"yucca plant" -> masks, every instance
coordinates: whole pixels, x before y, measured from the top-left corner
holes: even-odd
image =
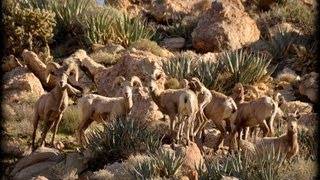
[[[193,72],[192,71],[192,76],[196,77],[200,78],[199,79],[207,88],[211,87],[215,87],[217,86],[217,82],[216,80],[218,76],[218,72],[220,72],[222,67],[222,64],[218,62],[216,63],[213,62],[209,60],[205,61],[206,60],[201,60],[199,61],[198,61]]]
[[[146,22],[146,21],[140,18],[135,18],[131,19],[128,14],[124,13],[122,18],[116,18],[115,23],[114,30],[116,38],[115,41],[125,47],[128,47],[131,43],[140,39],[152,39],[150,38],[154,35],[154,31]]]
[[[224,161],[225,159],[222,160],[222,162],[221,164],[219,160],[216,160],[209,162],[206,158],[203,162],[202,160],[199,167],[196,167],[196,169],[198,173],[199,179],[203,180],[212,179],[221,179],[223,176],[230,175],[230,172],[228,172],[229,166],[229,161]]]
[[[224,87],[227,88],[233,87],[235,83],[252,84],[266,81],[275,70],[276,66],[269,67],[271,60],[266,55],[258,53],[254,53],[243,49],[238,50],[224,53],[221,57],[222,58],[222,62],[225,66],[223,71],[221,72],[227,74],[228,72],[231,76],[228,82],[224,82]]]
[[[230,156],[229,163],[231,164],[232,170],[231,168],[231,173],[232,175],[242,179],[247,179],[251,176],[249,176],[250,166],[252,163],[250,159],[250,158],[246,152],[243,153],[239,152],[237,154],[233,154]]]
[[[103,163],[109,162],[107,163],[113,162],[119,160],[125,159],[131,154],[139,152],[150,152],[154,151],[160,147],[161,143],[161,136],[155,132],[150,132],[148,129],[148,124],[145,122],[138,121],[132,118],[121,116],[109,121],[103,124],[103,129],[96,128],[95,130],[88,134],[88,141],[89,139],[88,147],[97,155],[93,162],[99,164],[94,164],[92,165],[103,166]],[[98,159],[100,161],[94,161]]]
[[[138,164],[134,166],[130,172],[138,179],[140,180],[159,178],[160,172],[159,166],[154,158],[148,158],[150,159],[146,159],[141,162],[137,163]]]
[[[177,151],[172,152],[163,150],[159,150],[154,154],[156,155],[151,155],[155,160],[160,170],[160,177],[167,177],[165,178],[173,177],[176,175],[184,160],[185,154],[179,153],[175,152]]]
[[[279,175],[278,173],[280,168],[283,164],[284,161],[286,157],[285,154],[280,151],[276,151],[273,147],[271,152],[264,152],[258,155],[256,160],[255,162],[256,168],[253,172],[253,179],[261,179],[270,180],[279,179]]]
[[[53,9],[56,14],[57,20],[60,27],[60,28],[65,29],[66,32],[71,32],[73,31],[76,24],[79,24],[79,19],[81,19],[84,15],[89,6],[91,1],[89,0],[68,0],[64,1],[54,1],[53,5]]]
[[[191,57],[185,54],[180,54],[168,60],[163,62],[163,68],[166,75],[170,77],[179,79],[186,78],[192,73],[193,69],[193,64],[194,60],[193,57]]]
[[[113,39],[113,31],[112,26],[114,22],[113,17],[109,15],[111,14],[109,12],[101,11],[103,12],[93,13],[95,14],[86,15],[85,20],[85,34],[84,38],[85,44],[94,44],[92,43],[106,44]]]

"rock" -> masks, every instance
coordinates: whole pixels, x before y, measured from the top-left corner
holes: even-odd
[[[10,99],[10,97],[14,96],[18,96],[23,92],[33,93],[35,95],[40,97],[44,92],[41,83],[37,77],[26,68],[20,67],[18,67],[13,70],[4,74],[3,79],[3,89],[4,97]]]
[[[201,162],[204,162],[204,160],[202,156],[199,148],[196,143],[190,142],[190,145],[185,147],[181,145],[179,145],[174,149],[178,152],[176,153],[185,154],[185,157],[181,168],[184,169],[185,172],[189,172],[186,174],[189,178],[190,179],[198,179],[198,174],[196,168],[200,166]]]
[[[89,53],[94,53],[100,51],[101,51],[112,54],[119,53],[125,50],[126,49],[122,46],[118,44],[109,44],[105,45],[97,44],[93,44],[91,47],[92,52]]]
[[[156,21],[166,23],[166,22],[170,22],[174,20],[178,17],[182,17],[192,13],[198,11],[202,12],[210,8],[210,1],[208,0],[190,0],[187,2],[184,0],[164,0],[160,2],[158,1],[152,1],[149,13],[150,12],[151,17],[153,17]]]
[[[165,48],[172,51],[179,50],[183,48],[185,44],[185,39],[181,37],[177,37],[179,38],[165,38],[161,41],[160,45]]]
[[[122,163],[116,162],[112,164],[105,167],[104,169],[110,172],[113,176],[112,180],[113,179],[115,180],[119,179],[128,180],[133,180],[135,179],[133,175],[128,172],[124,164]]]
[[[5,57],[3,61],[4,62],[1,67],[2,71],[4,72],[8,72],[16,68],[17,67],[23,67],[22,65],[17,58],[13,55],[9,55],[6,59]]]
[[[48,180],[46,177],[42,176],[36,176],[38,177],[33,177],[32,180]]]
[[[13,176],[17,174],[22,170],[25,172],[28,172],[24,170],[27,168],[35,164],[37,164],[36,168],[37,167],[43,167],[38,164],[43,162],[45,167],[48,165],[48,162],[52,162],[51,165],[61,161],[64,159],[65,155],[57,150],[52,148],[40,147],[36,150],[36,151],[29,155],[23,158],[16,164],[14,168],[10,174]],[[34,171],[36,172],[40,172],[38,171]],[[34,173],[34,172],[33,170],[32,173]]]
[[[143,14],[145,10],[144,6],[150,4],[147,0],[147,2],[143,1],[137,1],[127,0],[123,0],[111,1],[105,0],[104,3],[107,4],[111,4],[111,6],[115,6],[119,9],[123,11],[128,13],[131,17],[136,17]]]
[[[310,101],[314,103],[318,101],[318,80],[319,74],[315,72],[311,72],[311,73],[305,75],[301,78],[299,86],[299,90],[300,94],[307,96],[310,100]]]
[[[318,127],[319,124],[318,113],[300,113],[301,115],[300,119],[298,120],[298,124],[301,125],[302,125],[308,128],[314,128]]]
[[[222,174],[222,178],[219,180],[241,180],[239,178],[231,176],[223,176]]]
[[[194,48],[198,51],[202,53],[209,52],[221,52],[227,50],[233,50],[241,48],[245,45],[252,43],[258,40],[260,36],[260,32],[257,26],[255,21],[244,11],[244,8],[240,0],[216,0],[218,1],[213,1],[212,6],[200,19],[197,26],[192,33],[192,44]]]
[[[285,33],[292,32],[299,34],[300,34],[300,31],[294,27],[293,26],[292,24],[285,22],[281,22],[283,23],[277,24],[269,28],[270,36],[272,37],[277,36],[281,36],[281,33]]]
[[[47,161],[43,161],[45,162],[41,162],[34,164],[33,164],[27,167],[15,174],[13,178],[14,180],[18,180],[31,179],[32,177],[39,176],[42,172],[46,171],[55,165],[56,165],[57,162]]]
[[[290,113],[295,113],[296,110],[298,110],[298,112],[303,113],[311,113],[313,110],[313,105],[310,103],[303,102],[299,101],[287,101],[282,104],[281,103],[280,109],[285,112]]]

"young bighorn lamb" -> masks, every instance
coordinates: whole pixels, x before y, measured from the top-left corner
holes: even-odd
[[[107,97],[99,95],[93,94],[89,94],[79,99],[78,100],[78,107],[80,114],[81,119],[79,125],[77,129],[77,136],[79,143],[82,147],[84,146],[83,141],[87,142],[85,135],[85,131],[93,121],[101,122],[106,120],[120,115],[124,115],[129,114],[131,109],[133,105],[132,95],[132,91],[133,87],[137,85],[142,86],[141,80],[137,76],[133,76],[130,81],[126,80],[121,75],[115,79],[113,83],[113,88],[116,84],[120,84],[122,88],[120,97]]]
[[[202,84],[198,78],[192,78],[190,82],[188,84],[189,88],[197,94],[199,105],[199,118],[198,126],[194,133],[194,137],[200,129],[202,129],[207,122],[208,120],[204,113],[204,108],[210,103],[212,99],[212,95],[209,89],[208,89]],[[201,138],[201,135],[200,136]]]
[[[179,126],[176,139],[177,139],[178,142],[180,140],[180,136],[182,136],[185,122],[187,122],[187,134],[186,132],[187,140],[187,145],[190,145],[190,140],[189,138],[191,133],[192,139],[192,141],[195,141],[193,132],[194,130],[194,122],[196,115],[198,111],[198,100],[196,94],[191,91],[187,90],[186,91],[186,92],[181,94],[179,97],[178,110],[178,122]]]
[[[274,148],[275,152],[281,151],[281,152],[286,154],[286,158],[289,160],[291,159],[298,154],[299,150],[297,122],[297,120],[301,117],[299,113],[298,114],[296,110],[296,113],[290,113],[285,116],[285,118],[287,122],[287,132],[279,137],[266,137],[258,140],[255,145],[256,147],[256,152],[272,151],[272,148]]]
[[[41,96],[35,104],[35,110],[33,122],[32,148],[32,150],[35,150],[35,144],[36,132],[40,117],[44,120],[44,128],[42,132],[40,142],[40,146],[43,146],[45,142],[45,138],[48,131],[54,126],[53,137],[52,135],[51,145],[54,146],[54,141],[58,128],[60,122],[63,114],[68,105],[68,98],[67,89],[71,86],[67,84],[67,79],[72,71],[75,75],[75,80],[78,81],[78,68],[76,64],[72,64],[61,66],[56,63],[51,63],[47,65],[45,73],[46,81],[48,82],[52,72],[56,73],[57,79],[55,88],[50,91],[50,92],[46,94]]]

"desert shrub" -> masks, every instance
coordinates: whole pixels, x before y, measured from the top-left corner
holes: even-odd
[[[171,78],[167,80],[164,85],[165,87],[165,89],[179,89],[180,87],[179,80],[175,78]]]
[[[102,64],[106,66],[110,66],[115,64],[120,57],[120,55],[115,53],[110,53],[102,51],[96,51],[98,52],[91,53],[89,56],[96,62]]]
[[[60,133],[69,134],[71,135],[74,134],[75,130],[76,130],[79,123],[80,118],[80,114],[77,108],[78,107],[71,107],[69,106],[65,111],[62,118],[58,129]]]
[[[318,145],[317,136],[317,131],[315,130],[305,129],[303,128],[299,128],[298,131],[299,152],[299,156],[305,158],[306,160],[311,159],[311,160],[316,161]]]
[[[129,48],[134,48],[139,50],[146,51],[153,53],[155,55],[162,57],[167,57],[167,53],[154,41],[152,41],[148,39],[140,39],[130,44]]]
[[[146,20],[141,19],[140,17],[134,18],[131,19],[128,14],[124,13],[123,14],[122,18],[117,18],[115,22],[114,31],[116,38],[115,37],[115,42],[120,44],[124,47],[128,47],[131,43],[140,39],[151,39],[151,38],[154,34],[154,30],[147,24]]]
[[[89,142],[88,147],[96,153],[96,158],[93,159],[91,164],[93,168],[98,167],[103,167],[103,165],[112,162],[125,159],[129,157],[129,155],[134,154],[140,152],[154,152],[160,147],[161,143],[162,136],[159,132],[152,130],[147,129],[149,126],[147,122],[139,121],[125,116],[115,118],[103,124],[103,129],[96,129],[90,133],[88,135]]]
[[[297,27],[304,33],[310,35],[314,34],[315,31],[317,27],[316,22],[316,11],[312,10],[300,0],[293,0],[288,2],[284,5],[278,4],[274,4],[269,11],[265,12],[260,15],[262,19],[270,24],[274,25],[279,23],[284,22],[292,23]]]
[[[35,51],[36,53],[43,52],[48,48],[48,44],[52,41],[53,35],[53,31],[56,25],[55,17],[55,13],[49,10],[34,8],[28,4],[22,3],[19,1],[13,1],[16,3],[13,3],[10,11],[4,14],[4,19],[3,21],[6,29],[7,45],[7,53],[11,53],[15,55],[20,56],[23,49],[27,49]]]
[[[317,175],[318,174],[317,161],[314,160],[301,158],[299,157],[297,160],[291,163],[281,167],[279,170],[279,179],[314,179]]]
[[[199,78],[200,81],[207,87],[217,87],[217,82],[219,82],[214,80],[216,80],[218,76],[218,72],[220,72],[222,67],[222,64],[218,62],[219,63],[216,63],[210,60],[206,60],[200,59],[197,63],[197,65],[192,73],[192,76],[195,77]]]

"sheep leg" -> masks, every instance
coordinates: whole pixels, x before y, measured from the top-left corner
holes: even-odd
[[[267,121],[267,125],[269,129],[268,135],[270,138],[273,134],[273,119],[272,121],[270,117]]]
[[[193,134],[194,130],[194,121],[196,117],[196,116],[197,115],[193,114],[190,120],[191,121],[190,124],[191,122],[191,127],[190,132],[192,137],[192,141],[195,142],[195,135]]]
[[[267,125],[266,121],[262,121],[264,122],[260,123],[260,127],[263,132],[263,137],[266,137],[269,131],[269,129]]]
[[[170,131],[173,132],[175,128],[175,117],[174,113],[170,113],[169,117],[170,119]]]
[[[53,135],[52,138],[51,143],[50,143],[52,147],[55,147],[54,142],[55,136],[58,130],[59,125],[62,118],[62,114],[61,114],[57,117],[56,121],[54,121],[53,131]]]
[[[45,142],[45,138],[47,134],[48,130],[50,130],[53,125],[54,121],[49,119],[45,120],[45,123],[44,128],[41,135],[40,143],[40,147],[44,146]]]
[[[182,115],[179,115],[178,122],[179,126],[178,124],[178,130],[176,135],[176,139],[178,143],[180,139],[180,134],[182,136],[183,127],[181,126],[184,126],[184,121],[182,121],[183,119],[182,120]]]
[[[187,144],[189,147],[190,143],[190,131],[194,131],[191,129],[191,118],[193,117],[189,116],[187,122],[187,135],[186,133],[187,139]],[[192,135],[192,132],[191,133]]]
[[[225,138],[226,132],[226,131],[222,124],[218,123],[216,123],[216,128],[220,131],[220,135],[218,139],[214,148],[214,151],[217,151],[219,149],[220,145],[223,145],[223,139]]]
[[[197,113],[196,117],[198,121],[196,122],[198,122],[197,125],[196,129],[194,130],[193,135],[196,136],[201,128],[201,127],[203,123],[202,119],[199,117],[201,115]]]
[[[35,144],[36,132],[39,121],[39,117],[40,118],[37,112],[37,110],[34,115],[33,123],[33,127],[32,142],[32,151],[36,150],[35,149]]]
[[[90,125],[93,121],[93,120],[91,117],[90,119],[91,113],[87,113],[89,114],[85,115],[83,119],[81,120],[79,125],[77,129],[78,139],[80,146],[83,147],[83,141],[84,139],[86,144],[87,142],[85,135],[85,131]]]

